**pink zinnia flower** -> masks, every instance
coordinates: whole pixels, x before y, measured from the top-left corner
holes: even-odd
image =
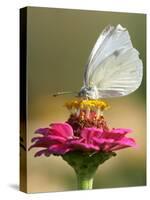
[[[81,133],[78,137],[74,135],[72,127],[67,123],[53,123],[47,128],[42,128],[39,129],[34,133],[38,133],[42,135],[41,137],[35,137],[31,140],[35,143],[30,147],[30,149],[34,147],[40,148],[44,148],[35,154],[35,156],[41,156],[43,153],[45,156],[49,156],[50,154],[59,155],[63,155],[68,152],[72,151],[99,152],[110,152],[129,147],[135,147],[136,145],[134,139],[126,137],[126,134],[131,132],[131,129],[118,129],[106,130],[98,128],[93,127],[91,128],[82,128]]]
[[[103,153],[111,152],[125,148],[130,147],[135,147],[136,145],[134,139],[125,136],[133,131],[130,129],[119,128],[110,130],[107,125],[106,121],[104,119],[103,115],[103,111],[108,108],[108,104],[102,101],[98,100],[82,100],[78,100],[72,101],[66,104],[66,108],[67,107],[71,113],[69,118],[66,123],[52,123],[49,127],[45,128],[39,128],[34,132],[42,135],[41,136],[32,138],[32,142],[34,143],[29,149],[35,147],[43,149],[39,151],[34,156],[39,156],[43,155],[48,156],[52,154],[57,155],[63,155],[67,153],[72,151],[91,152],[105,152]]]
[[[109,107],[107,103],[100,100],[79,99],[79,100],[72,101],[66,104],[66,106],[71,113],[68,119],[65,123],[54,123],[50,124],[48,128],[40,128],[35,131],[36,134],[40,134],[41,136],[34,137],[32,140],[33,144],[29,149],[36,148],[40,148],[40,150],[35,153],[35,157],[43,155],[47,156],[54,155],[59,155],[74,169],[77,176],[78,188],[83,189],[92,189],[93,177],[99,165],[103,164],[107,160],[116,155],[115,151],[129,147],[135,147],[136,144],[133,138],[127,137],[127,134],[132,132],[132,129],[117,128],[109,129],[105,120],[103,116],[103,111]]]

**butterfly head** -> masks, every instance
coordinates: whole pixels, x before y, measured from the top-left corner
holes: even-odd
[[[79,97],[87,98],[92,99],[98,99],[99,97],[99,93],[97,87],[92,85],[93,86],[86,87],[88,86],[83,86],[80,91],[79,93]]]

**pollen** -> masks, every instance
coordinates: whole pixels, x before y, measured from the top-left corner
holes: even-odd
[[[72,113],[70,114],[77,114],[75,115],[82,117],[83,119],[83,115],[84,116],[88,118],[92,115],[93,116],[95,116],[95,118],[99,118],[100,115],[103,115],[103,111],[107,110],[110,107],[106,101],[101,100],[85,99],[77,99],[73,100],[66,102],[65,107],[66,105],[67,109]]]
[[[109,107],[108,103],[104,102],[106,101],[98,100],[82,100],[80,104],[80,108],[89,108],[90,110],[94,110],[99,109],[103,111],[104,110],[108,109]]]

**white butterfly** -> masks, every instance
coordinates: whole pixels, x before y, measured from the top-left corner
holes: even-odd
[[[135,91],[140,85],[142,80],[143,74],[143,66],[142,62],[139,57],[139,53],[133,46],[127,29],[122,27],[121,25],[117,25],[116,27],[112,26],[108,26],[103,30],[94,46],[94,47],[89,57],[87,65],[85,67],[84,80],[84,84],[80,91],[78,95],[81,97],[84,97],[92,99],[107,98],[114,97],[118,97],[127,95]],[[63,93],[58,93],[54,96],[61,94],[66,94],[62,92]]]
[[[128,31],[120,25],[115,26],[117,27],[111,26],[106,27],[100,35],[89,57],[88,62],[85,68],[84,79],[84,84],[79,93],[79,96],[87,97],[91,99],[105,98],[114,97],[118,97],[127,95],[135,91],[140,85],[142,80],[143,72],[143,67],[142,62],[139,57],[139,53],[132,45]]]

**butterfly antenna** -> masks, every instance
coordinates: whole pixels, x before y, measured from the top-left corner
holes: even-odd
[[[76,93],[78,92],[58,92],[51,95],[54,97],[56,97],[62,95],[74,94],[74,93],[78,94]]]

